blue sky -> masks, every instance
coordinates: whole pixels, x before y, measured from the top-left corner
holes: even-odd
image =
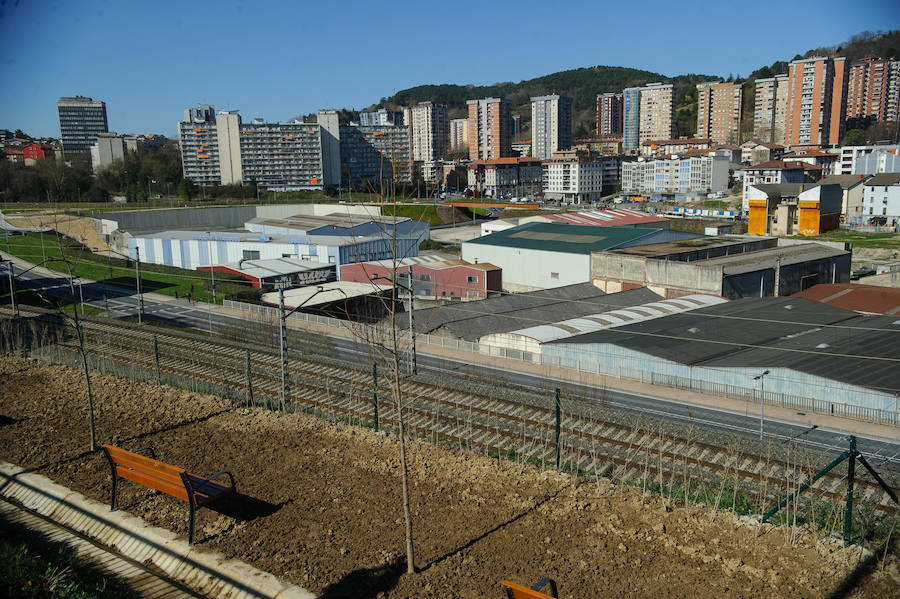
[[[900,1],[821,0],[814,5],[794,2],[643,1],[639,2],[524,1],[512,2],[354,2],[182,1],[0,0],[0,128],[20,128],[33,135],[59,136],[55,101],[61,96],[81,94],[106,101],[110,128],[121,133],[161,133],[172,136],[185,107],[207,102],[223,109],[240,109],[244,119],[282,120],[323,108],[364,107],[400,89],[426,83],[489,84],[499,81],[517,81],[571,68],[602,64],[640,68],[671,75],[690,73],[746,75],[754,69],[819,46],[836,44],[859,32],[900,28]]]

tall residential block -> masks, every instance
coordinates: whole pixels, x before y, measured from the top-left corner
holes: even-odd
[[[731,83],[719,82],[717,83],[703,83],[697,84],[698,106],[697,137],[709,139],[718,144],[740,144],[740,129],[742,113],[742,86],[738,83]]]
[[[770,78],[758,79],[756,83],[754,103],[754,138],[763,142],[781,144],[784,140],[787,109],[787,104],[789,79],[788,75],[780,75]]]
[[[510,116],[511,106],[511,101],[496,98],[487,98],[467,101],[468,123],[469,156],[471,160],[489,160],[512,156],[511,141],[511,120]]]
[[[369,191],[382,192],[384,188],[382,182],[393,181],[408,183],[412,181],[409,128],[405,126],[378,126],[340,125],[340,151],[342,178],[342,185]]]
[[[896,121],[898,116],[898,104],[900,97],[900,62],[869,57],[855,63],[849,68],[846,114],[848,121],[854,120],[861,125],[863,120],[868,124],[873,122]]]
[[[607,93],[597,95],[597,133],[598,137],[614,136],[622,134],[623,119],[623,94]]]
[[[822,146],[838,144],[843,130],[848,81],[846,58],[841,57],[835,58],[815,57],[807,59],[792,61],[789,66],[789,87],[787,103],[787,114],[784,143],[791,146]]]
[[[522,130],[522,120],[520,115],[511,115],[511,138],[514,139],[519,136]]]
[[[623,148],[625,152],[634,152],[638,150],[641,142],[640,137],[640,108],[641,88],[637,87],[627,88],[623,90]]]
[[[195,109],[185,110],[185,119],[178,124],[184,176],[199,185],[239,184],[254,181],[263,186],[298,190],[307,189],[321,189],[323,183],[323,153],[322,126],[317,123],[306,123],[296,120],[285,123],[266,123],[260,119],[254,119],[252,123],[243,123],[237,111],[222,111],[217,114],[211,105],[203,105]]]
[[[652,83],[640,88],[640,118],[639,141],[671,139],[673,135],[674,107],[674,88],[672,84]]]
[[[467,119],[462,118],[460,119],[454,119],[450,121],[450,125],[449,146],[451,149],[468,144],[468,140]]]
[[[556,95],[531,97],[532,111],[532,120],[531,124],[532,136],[532,156],[543,160],[550,158],[552,154],[558,150],[565,150],[571,148],[572,132],[572,98]]]
[[[403,121],[409,129],[411,148],[411,160],[429,162],[441,159],[447,149],[449,133],[448,128],[448,113],[446,105],[429,102],[422,102],[417,105],[403,109]]]
[[[105,102],[82,96],[62,97],[57,101],[62,148],[64,157],[74,154],[81,154],[88,156],[92,145],[97,141],[98,134],[108,132],[107,112]]]
[[[380,110],[369,112],[361,112],[359,116],[360,118],[360,125],[367,126],[380,126],[403,125],[403,113],[399,111],[394,111],[384,108],[378,109]]]

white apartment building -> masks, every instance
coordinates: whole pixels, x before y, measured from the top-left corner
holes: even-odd
[[[544,198],[554,200],[559,200],[569,203],[589,203],[600,199],[603,195],[603,178],[605,167],[602,157],[594,155],[584,150],[561,150],[553,153],[551,158],[542,162]]]
[[[447,105],[429,102],[422,102],[414,106],[403,108],[403,122],[409,128],[410,142],[411,146],[410,150],[411,160],[415,162],[433,162],[442,158],[448,146],[449,129]]]
[[[848,146],[841,147],[839,163],[836,169],[836,174],[872,174],[900,172],[900,144],[888,145]]]
[[[243,123],[237,111],[223,111],[216,114],[213,106],[202,105],[198,108],[185,110],[185,119],[178,124],[184,176],[199,185],[239,184],[254,181],[266,187],[296,190],[321,189],[323,185],[323,125],[318,123],[306,123],[296,120],[286,123],[266,123],[257,118],[251,123]]]
[[[369,112],[361,112],[359,121],[361,126],[380,126],[403,125],[402,112],[397,112],[389,110],[385,108],[378,109],[380,110]]]
[[[674,88],[673,84],[652,83],[640,89],[639,143],[651,140],[671,139],[673,135],[674,97]]]
[[[450,121],[449,147],[452,149],[464,145],[468,145],[468,138],[467,119],[462,118],[460,119],[454,119]]]
[[[675,155],[653,159],[641,157],[635,162],[623,162],[622,167],[622,192],[627,195],[649,196],[659,198],[673,197],[677,199],[704,196],[709,193],[726,191],[728,187],[729,156],[727,152],[711,151],[707,153],[681,156]]]
[[[900,173],[883,173],[874,176],[864,183],[862,219],[868,223],[895,227],[900,226]]]
[[[133,135],[125,136],[120,136],[114,132],[102,132],[97,134],[97,138],[95,142],[90,148],[92,171],[96,174],[101,170],[110,166],[116,161],[123,161],[129,152],[139,152],[141,143],[138,137]]]
[[[542,160],[550,158],[552,154],[558,150],[565,150],[571,148],[572,132],[572,99],[557,95],[544,96],[531,98],[532,110],[532,140],[531,155]]]
[[[756,82],[754,105],[754,137],[762,142],[779,144],[783,143],[787,113],[787,101],[789,93],[789,75],[779,75],[771,78],[759,79]]]

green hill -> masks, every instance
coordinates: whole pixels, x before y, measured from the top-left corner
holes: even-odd
[[[721,79],[712,75],[689,74],[672,77],[644,70],[612,66],[594,66],[563,71],[519,82],[501,82],[485,86],[446,84],[423,85],[399,91],[392,97],[385,97],[367,109],[382,107],[388,108],[430,101],[448,105],[450,118],[462,118],[466,116],[465,100],[492,97],[506,98],[513,103],[512,114],[521,116],[523,125],[520,138],[530,138],[530,122],[531,116],[530,97],[557,93],[573,98],[573,137],[594,136],[596,126],[596,96],[601,93],[620,92],[625,88],[659,82],[674,84],[676,93],[674,136],[695,135],[697,110],[695,85],[700,82]],[[851,61],[870,55],[888,58],[900,58],[900,31],[883,32],[863,32],[836,46],[817,48],[755,70],[745,79],[739,77],[735,80],[743,83],[744,100],[743,139],[748,139],[752,133],[752,117],[756,79],[770,77],[787,72],[789,60],[819,55],[844,56]],[[358,111],[342,111],[342,118],[358,118]]]
[[[463,118],[466,114],[466,100],[490,97],[500,97],[513,102],[512,114],[522,116],[524,138],[530,133],[531,97],[556,93],[573,98],[573,133],[575,137],[592,136],[596,131],[596,96],[601,93],[618,92],[627,87],[639,86],[654,82],[674,83],[676,90],[676,132],[680,135],[691,135],[696,129],[696,108],[691,112],[690,107],[696,100],[694,85],[699,82],[718,79],[708,75],[684,75],[672,78],[658,73],[624,67],[606,66],[595,66],[559,72],[516,83],[504,82],[483,86],[445,84],[439,85],[423,85],[399,91],[394,97],[382,99],[375,107],[403,106],[425,101],[447,104],[451,118]]]

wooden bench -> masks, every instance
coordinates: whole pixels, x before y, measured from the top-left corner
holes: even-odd
[[[558,593],[557,586],[554,580],[548,577],[544,577],[530,588],[514,583],[507,581],[503,581],[502,585],[506,591],[508,599],[554,599],[558,597]],[[540,592],[540,588],[549,584],[551,594],[549,595]]]
[[[222,471],[205,478],[189,473],[182,469],[157,460],[149,447],[142,447],[132,452],[106,444],[102,445],[111,467],[112,484],[111,511],[117,510],[117,492],[119,479],[127,479],[185,501],[189,502],[189,543],[193,545],[194,537],[195,514],[196,510],[221,497],[235,492],[234,479],[230,472]],[[230,485],[212,480],[227,474]],[[141,452],[149,453],[151,457],[141,454]]]

